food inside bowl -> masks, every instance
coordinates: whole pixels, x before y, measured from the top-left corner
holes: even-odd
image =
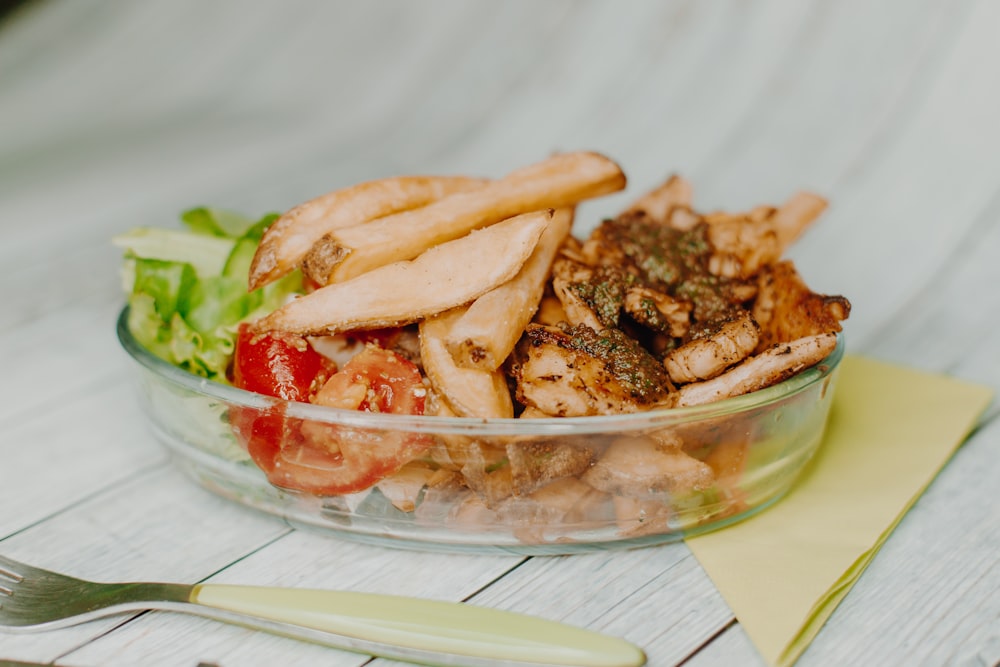
[[[689,182],[675,175],[581,239],[571,233],[577,203],[625,188],[625,176],[615,162],[594,153],[560,154],[492,181],[467,177],[394,177],[341,189],[255,222],[204,208],[184,214],[189,231],[138,230],[116,239],[126,249],[127,333],[146,351],[195,375],[274,399],[260,405],[230,400],[225,416],[231,434],[274,487],[321,498],[381,497],[417,523],[517,527],[519,539],[531,541],[554,526],[562,537],[609,523],[622,535],[662,533],[739,514],[767,500],[747,491],[788,448],[796,450],[796,471],[806,458],[792,445],[798,437],[814,449],[826,412],[825,382],[840,351],[838,333],[851,308],[846,298],[812,293],[783,252],[826,208],[823,198],[800,192],[779,207],[763,206],[739,213],[695,211]],[[326,408],[325,416],[297,414],[299,403]],[[758,402],[747,396],[783,386]],[[823,403],[814,414],[802,402]]]

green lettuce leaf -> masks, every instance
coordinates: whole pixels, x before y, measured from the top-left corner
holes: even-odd
[[[139,228],[114,238],[113,242],[124,250],[123,287],[128,295],[129,311],[128,326],[135,339],[155,355],[190,372],[223,382],[231,359],[239,324],[272,311],[292,295],[302,291],[301,276],[296,272],[252,292],[247,290],[247,275],[251,261],[264,231],[278,216],[273,213],[255,221],[238,214],[209,208],[197,208],[181,214],[186,230]]]

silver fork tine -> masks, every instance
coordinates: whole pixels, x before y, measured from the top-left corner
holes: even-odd
[[[0,577],[11,580],[18,583],[22,581],[23,577],[15,571],[12,567],[20,564],[10,559],[0,556]]]
[[[13,595],[13,589],[9,587],[24,580],[19,574],[6,568],[4,565],[0,565],[0,596],[8,597]],[[3,601],[0,599],[0,608],[3,608]]]
[[[135,600],[137,593],[141,594],[147,592],[144,587],[130,584],[101,584],[72,577],[22,563],[0,554],[0,626],[15,629],[37,629],[61,627],[77,623],[103,615],[102,610],[114,607],[123,607],[122,603]]]

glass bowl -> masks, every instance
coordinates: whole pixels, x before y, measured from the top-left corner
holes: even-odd
[[[706,405],[601,417],[487,420],[369,413],[284,401],[207,380],[163,361],[142,347],[127,330],[127,308],[116,323],[119,340],[135,363],[141,403],[154,432],[183,472],[216,494],[279,517],[296,526],[324,529],[353,539],[417,549],[534,554],[558,554],[665,543],[734,523],[766,508],[786,493],[819,447],[831,404],[837,367],[844,353],[842,336],[830,357],[780,384],[752,393]],[[286,428],[330,429],[365,442],[404,437],[419,438],[425,447],[419,458],[365,491],[339,496],[318,496],[272,486],[234,435],[233,424],[276,418],[285,419]]]

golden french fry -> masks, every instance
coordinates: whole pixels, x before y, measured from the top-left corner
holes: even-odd
[[[292,301],[253,324],[258,331],[282,330],[304,335],[334,334],[341,331],[395,326],[412,322],[466,303],[513,277],[530,255],[553,214],[552,210],[524,214],[429,249],[415,259],[386,265],[348,281],[327,286]]]
[[[477,298],[454,322],[445,335],[444,343],[458,366],[465,368],[477,368],[490,371],[498,369],[511,352],[539,306],[553,259],[571,229],[574,211],[570,208],[563,208],[556,211],[531,255],[514,278]]]
[[[420,207],[449,194],[472,190],[483,185],[486,180],[460,176],[403,176],[366,182],[325,194],[298,205],[286,212],[265,231],[251,264],[248,279],[249,289],[253,290],[286,274],[296,267],[316,241],[331,231],[342,227],[359,224],[394,213]]]
[[[497,369],[463,368],[458,366],[446,348],[445,340],[452,328],[465,312],[464,306],[421,320],[419,327],[422,365],[435,390],[442,394],[456,414],[463,417],[490,418],[513,418],[513,405],[504,374]]]
[[[730,370],[709,380],[682,385],[675,395],[674,407],[699,405],[759,390],[785,380],[800,371],[819,362],[831,353],[836,345],[836,334],[826,333],[802,338],[786,343],[778,344],[754,356],[748,358]]]
[[[387,216],[369,223],[335,230],[316,243],[306,258],[306,264],[321,266],[327,273],[323,284],[344,281],[381,266],[415,257],[433,246],[462,236],[471,231],[529,211],[571,206],[583,200],[621,190],[626,184],[625,174],[615,162],[597,153],[577,152],[556,155],[533,165],[514,171],[471,192],[452,194],[421,208]],[[311,270],[310,275],[314,280],[324,277]]]
[[[533,317],[532,321],[538,324],[553,326],[561,322],[567,322],[567,317],[560,301],[555,295],[546,293],[541,298],[538,309]]]
[[[814,220],[818,218],[827,207],[827,201],[822,196],[807,192],[798,192],[790,197],[773,215],[771,222],[777,234],[779,243],[783,249],[787,247],[798,238],[801,234]]]
[[[672,221],[670,214],[672,209],[679,206],[691,207],[693,189],[691,183],[686,179],[678,175],[671,175],[664,183],[645,194],[633,203],[629,211],[643,211],[653,219],[664,224],[668,224]]]

